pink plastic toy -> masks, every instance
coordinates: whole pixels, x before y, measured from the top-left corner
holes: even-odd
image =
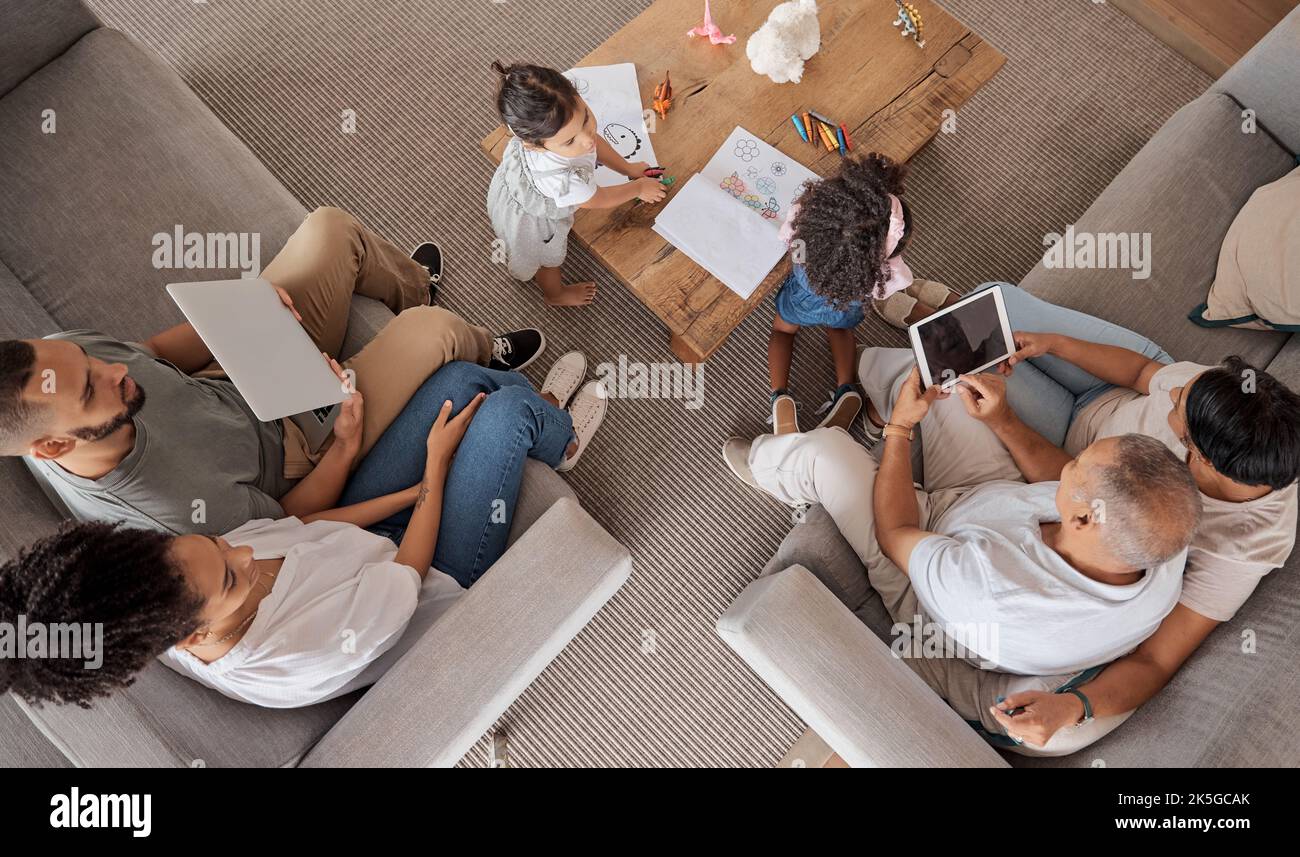
[[[709,0],[705,0],[704,20],[702,24],[688,31],[688,37],[707,36],[713,45],[726,44],[733,44],[736,40],[736,35],[722,35],[720,28],[712,21]]]

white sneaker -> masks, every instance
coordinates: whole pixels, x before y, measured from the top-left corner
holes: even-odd
[[[581,351],[571,351],[558,358],[549,371],[541,388],[541,393],[552,395],[556,400],[560,409],[567,409],[570,400],[582,384],[587,370],[587,359]]]
[[[758,490],[763,490],[756,481],[748,464],[748,459],[751,447],[753,441],[743,438],[733,436],[726,441],[721,450],[723,459],[734,476],[742,482]]]
[[[559,472],[565,472],[573,468],[591,441],[595,433],[602,423],[607,409],[608,395],[603,382],[592,380],[583,385],[574,398],[568,409],[572,418],[574,431],[577,437],[577,449],[573,456],[566,459],[555,469]]]

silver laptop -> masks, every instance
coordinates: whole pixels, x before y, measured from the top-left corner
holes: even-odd
[[[302,429],[312,450],[316,452],[330,435],[340,404],[347,396],[344,387],[304,328],[281,301],[273,286],[265,279],[240,279],[221,281],[177,283],[167,285],[167,290],[260,421],[269,422],[289,417]]]

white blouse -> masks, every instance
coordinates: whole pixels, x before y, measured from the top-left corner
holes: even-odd
[[[394,561],[397,551],[393,542],[351,524],[326,521],[304,524],[294,516],[276,521],[265,519],[250,521],[224,537],[232,545],[253,547],[255,559],[283,558],[282,567],[243,637],[229,652],[210,664],[173,646],[159,657],[166,665],[233,699],[271,708],[296,708],[332,699],[375,682],[465,590],[450,576],[431,568],[423,583],[414,569]]]

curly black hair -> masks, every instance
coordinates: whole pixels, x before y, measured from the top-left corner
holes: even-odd
[[[14,626],[23,615],[29,629],[33,623],[102,623],[102,662],[97,669],[86,668],[84,653],[63,653],[66,657],[0,658],[0,692],[12,691],[30,703],[74,704],[87,709],[91,701],[130,685],[147,662],[197,629],[203,600],[189,585],[171,554],[172,538],[166,534],[94,522],[65,525],[60,531],[33,544],[0,568],[0,621]]]
[[[578,107],[580,96],[572,81],[557,70],[529,64],[514,64],[507,66],[495,61],[490,67],[501,77],[497,95],[497,107],[503,121],[514,134],[528,144],[539,145],[557,134],[572,118]]]
[[[840,310],[850,303],[880,296],[878,291],[890,278],[887,256],[899,254],[910,235],[910,213],[904,212],[907,231],[891,255],[885,251],[892,210],[890,194],[901,197],[907,168],[874,151],[860,159],[846,159],[836,176],[809,185],[798,199],[799,209],[792,223],[794,238],[804,242],[805,270],[812,290]]]

